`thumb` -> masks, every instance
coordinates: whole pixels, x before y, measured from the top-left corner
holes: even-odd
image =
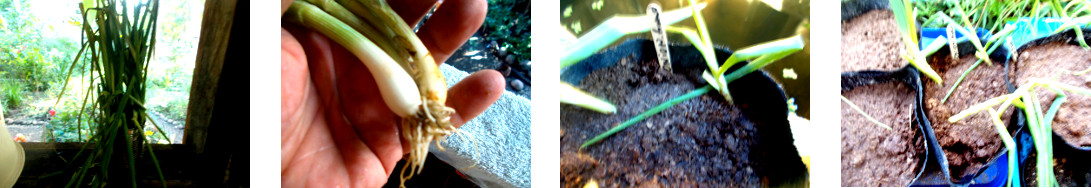
[[[448,94],[446,105],[456,110],[456,114],[451,117],[452,124],[458,127],[484,112],[490,106],[498,100],[505,88],[505,81],[503,76],[499,72],[489,69],[476,72],[468,76],[461,81],[450,88]]]

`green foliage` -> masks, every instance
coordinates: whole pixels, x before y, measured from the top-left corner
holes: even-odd
[[[160,105],[156,105],[150,108],[156,111],[161,113],[169,119],[176,120],[184,120],[188,104],[188,98],[182,97],[170,97],[165,99],[167,103],[160,103]]]
[[[60,62],[68,61],[70,50],[74,55],[73,42],[51,34],[51,26],[47,27],[48,24],[39,22],[39,19],[32,14],[28,14],[26,10],[31,6],[28,0],[9,0],[0,2],[0,7],[7,7],[0,10],[0,70],[6,74],[0,75],[0,79],[14,79],[25,81],[27,90],[38,92],[48,89],[52,83],[60,78],[61,72]]]
[[[1,95],[0,101],[5,107],[10,108],[15,108],[23,105],[25,92],[22,85],[18,82],[7,81],[5,82],[0,82],[0,94]],[[1,110],[5,109],[0,109]]]
[[[97,126],[88,115],[79,116],[79,110],[77,109],[66,111],[58,111],[53,119],[49,121],[48,128],[52,134],[51,136],[53,141],[58,142],[82,142],[89,138],[92,130],[91,127],[95,127]],[[90,110],[85,110],[84,112],[90,112]]]
[[[486,41],[496,41],[501,48],[506,48],[509,53],[514,54],[516,60],[530,60],[530,42],[531,38],[530,31],[531,27],[530,10],[529,0],[488,0],[489,6],[487,16],[484,22],[483,26],[485,30],[485,36]]]

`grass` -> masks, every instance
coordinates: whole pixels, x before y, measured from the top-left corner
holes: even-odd
[[[2,95],[1,101],[4,106],[12,107],[13,108],[21,106],[23,104],[25,95],[26,93],[22,84],[20,84],[17,82],[5,82],[0,84],[0,95]],[[0,109],[1,110],[5,109]]]

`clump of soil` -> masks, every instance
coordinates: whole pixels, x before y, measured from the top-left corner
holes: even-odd
[[[841,104],[841,114],[842,118],[841,129],[841,177],[842,186],[863,186],[867,187],[886,186],[907,186],[922,168],[921,160],[924,153],[924,141],[922,135],[916,125],[912,124],[914,118],[915,100],[914,91],[901,83],[895,82],[860,87],[842,94],[874,118],[883,123],[889,125],[893,129],[887,129],[872,122],[846,104]]]
[[[1030,78],[1052,79],[1068,85],[1084,88],[1091,88],[1091,73],[1084,72],[1091,67],[1091,51],[1085,50],[1079,46],[1066,44],[1058,42],[1054,42],[1040,46],[1028,48],[1020,53],[1018,59],[1010,70],[1014,84],[1021,85],[1028,83]],[[1070,92],[1066,92],[1067,98],[1058,111],[1052,124],[1052,130],[1063,138],[1068,143],[1078,146],[1091,146],[1091,118],[1091,97]],[[1051,89],[1038,88],[1034,91],[1038,94],[1041,103],[1045,109],[1054,102],[1057,96]]]
[[[850,72],[866,70],[895,70],[905,66],[909,63],[903,60],[900,55],[905,50],[892,11],[888,10],[873,10],[842,24],[841,49],[841,55],[842,59],[841,68],[841,72]]]
[[[583,79],[580,88],[617,105],[619,111],[615,114],[602,114],[570,105],[561,105],[561,183],[563,187],[583,187],[590,179],[608,187],[757,187],[763,185],[763,179],[756,174],[754,166],[760,163],[759,159],[750,159],[751,147],[757,144],[757,130],[754,124],[743,116],[739,108],[725,103],[721,96],[714,92],[685,101],[584,149],[579,149],[579,145],[591,138],[661,103],[695,89],[695,85],[683,76],[659,71],[649,74],[657,65],[656,61],[633,62],[628,58],[611,67],[596,70]]]
[[[952,59],[949,54],[942,54],[943,49],[929,60],[931,67],[935,69],[945,82],[943,86],[938,85],[932,79],[924,79],[925,111],[935,131],[936,137],[946,155],[950,168],[952,178],[960,178],[978,171],[1002,149],[1002,142],[990,117],[987,112],[975,114],[954,123],[949,123],[948,118],[974,105],[1004,94],[1008,93],[1003,65],[996,61],[991,66],[984,62],[969,73],[958,87],[945,103],[940,102],[956,80],[978,60],[971,55],[961,57],[957,61]],[[1009,109],[1000,116],[1006,126],[1011,113]]]

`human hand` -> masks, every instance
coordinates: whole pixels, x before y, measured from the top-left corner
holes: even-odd
[[[391,174],[398,160],[408,152],[408,146],[399,133],[399,117],[390,111],[381,97],[374,79],[364,64],[342,47],[319,33],[295,26],[283,26],[282,31],[282,57],[281,90],[282,103],[281,152],[282,186],[287,187],[378,187],[383,185]],[[482,0],[446,0],[427,24],[420,29],[418,36],[433,55],[437,63],[442,63],[479,28],[485,17],[487,4]],[[455,109],[457,113],[451,117],[451,122],[458,127],[481,113],[499,98],[504,89],[505,79],[495,70],[484,70],[472,74],[448,90],[447,105]],[[408,23],[417,23],[430,8],[434,0],[415,1],[389,1],[390,6]],[[291,0],[282,0],[282,12],[291,4]]]

